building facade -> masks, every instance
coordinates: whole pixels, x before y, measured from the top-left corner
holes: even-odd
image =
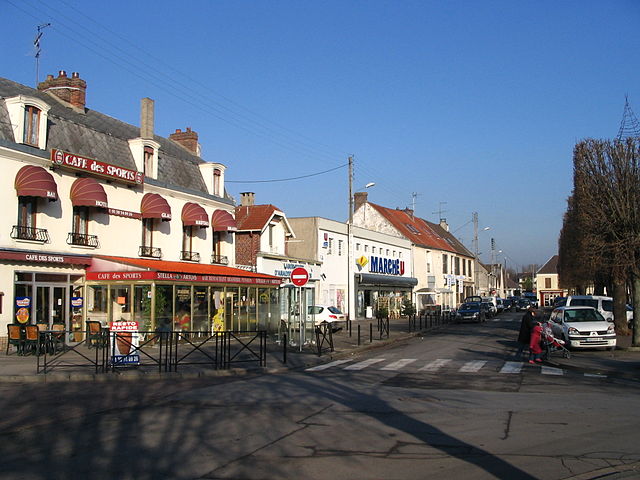
[[[317,286],[317,304],[335,306],[344,312],[348,312],[351,318],[372,318],[380,307],[386,308],[391,316],[399,315],[404,300],[411,300],[413,288],[417,283],[411,268],[411,243],[406,239],[319,217],[302,217],[289,219],[299,241],[289,244],[289,251],[304,257],[311,257],[320,262],[320,276]],[[348,282],[351,274],[352,281]]]
[[[353,219],[355,225],[389,235],[408,240],[411,244],[412,272],[417,281],[413,300],[419,312],[432,309],[448,310],[454,309],[465,297],[474,294],[474,282],[475,260],[473,254],[449,232],[448,225],[444,221],[439,224],[435,224],[415,216],[411,209],[391,209],[369,202],[365,192],[355,193],[355,211]]]
[[[98,319],[104,324],[121,319],[131,319],[153,330],[161,318],[182,329],[213,329],[214,319],[219,328],[243,328],[258,324],[259,299],[280,285],[280,278],[235,269],[235,204],[224,188],[225,164],[204,161],[201,157],[197,133],[188,128],[163,138],[154,132],[154,103],[150,98],[141,100],[140,128],[86,108],[86,82],[75,72],[70,77],[62,70],[56,78],[51,75],[35,89],[0,78],[0,161],[4,174],[0,184],[0,199],[5,209],[0,230],[0,327],[4,333],[8,323],[64,324],[69,332],[82,332],[86,319]],[[278,300],[267,294],[266,311]]]
[[[554,255],[536,272],[535,279],[535,287],[537,294],[540,307],[552,307],[554,303],[555,298],[567,295],[567,291],[559,287],[559,278],[557,269],[558,263],[558,255]]]

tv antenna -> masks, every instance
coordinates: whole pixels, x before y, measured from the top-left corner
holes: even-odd
[[[33,42],[35,50],[34,56],[36,61],[36,89],[39,81],[39,60],[41,52],[40,43],[43,33],[44,28],[51,26],[51,23],[47,23],[38,25],[37,30],[37,34]]]
[[[445,205],[448,203],[446,202],[439,202],[439,206],[438,211],[434,212],[431,213],[433,214],[437,214],[439,215],[439,219],[440,221],[444,220],[443,213],[446,213],[447,211],[448,210],[443,210],[443,205]]]

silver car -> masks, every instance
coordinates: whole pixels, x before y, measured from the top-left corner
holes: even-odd
[[[616,348],[616,336],[613,323],[608,322],[595,308],[584,306],[563,306],[553,310],[550,316],[551,324],[554,336],[565,340],[567,347],[572,348],[590,348],[601,347],[608,348],[612,350]]]

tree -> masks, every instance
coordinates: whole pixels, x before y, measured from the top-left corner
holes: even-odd
[[[588,139],[577,144],[574,150],[574,207],[578,212],[578,223],[582,228],[585,261],[590,262],[595,268],[594,282],[599,277],[612,285],[614,300],[614,314],[617,332],[627,332],[625,283],[628,277],[632,284],[632,295],[634,299],[634,328],[633,345],[640,345],[640,332],[638,326],[640,319],[640,224],[640,137],[613,141]]]

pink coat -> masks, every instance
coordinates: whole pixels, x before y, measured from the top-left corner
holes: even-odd
[[[542,331],[542,327],[537,323],[533,328],[531,332],[531,336],[529,346],[530,352],[534,354],[538,354],[542,353],[541,340]]]

